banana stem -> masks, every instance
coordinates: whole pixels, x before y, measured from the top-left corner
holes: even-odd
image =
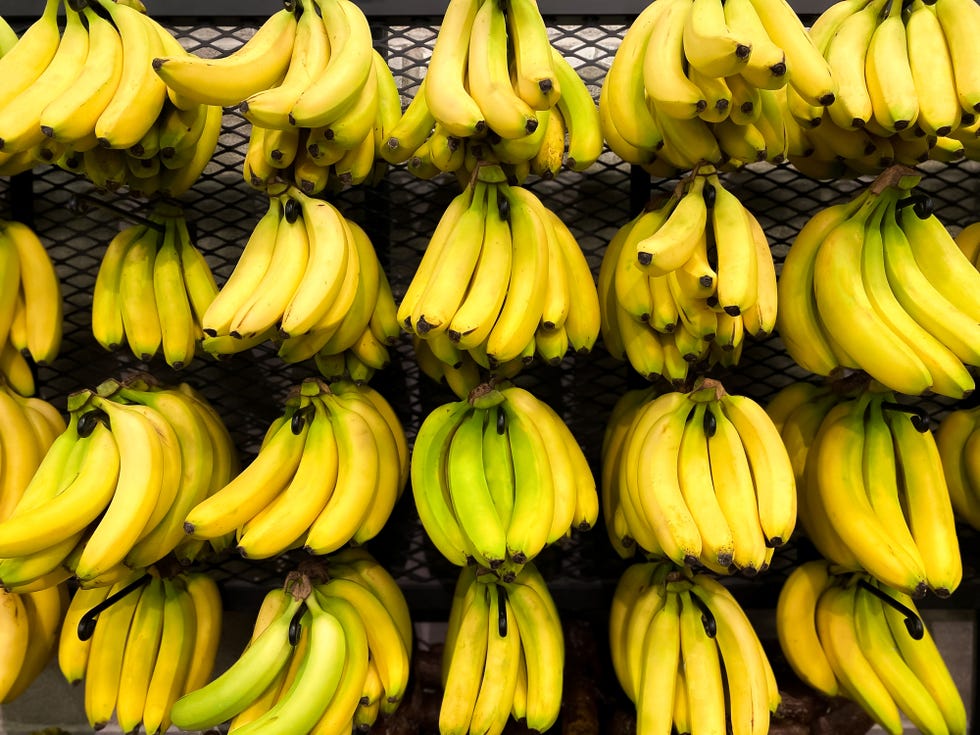
[[[905,616],[904,621],[905,626],[910,636],[915,640],[921,640],[924,635],[924,627],[921,618],[912,610],[900,602],[878,588],[863,579],[859,579],[857,585],[863,589],[871,593],[877,597],[883,602],[889,605]]]
[[[88,611],[80,618],[76,630],[79,640],[86,641],[94,635],[98,615],[132,592],[148,583],[153,577],[147,573],[98,604]]]

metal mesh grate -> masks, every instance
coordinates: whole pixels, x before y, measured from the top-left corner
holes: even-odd
[[[40,393],[63,410],[68,393],[134,369],[147,368],[163,381],[188,381],[202,392],[223,416],[246,462],[252,457],[268,424],[278,414],[288,388],[316,371],[312,364],[292,366],[282,363],[268,345],[219,363],[203,356],[177,374],[160,358],[145,366],[123,351],[109,355],[92,339],[90,325],[91,291],[102,254],[113,234],[127,224],[118,209],[139,216],[149,208],[145,201],[100,193],[80,177],[43,166],[17,182],[0,179],[0,216],[7,217],[18,187],[33,187],[33,222],[55,261],[64,286],[66,329],[62,354],[53,366],[39,369]],[[452,175],[421,182],[399,165],[375,188],[356,187],[341,193],[334,203],[369,232],[398,300],[405,291],[435,225],[458,187]],[[238,114],[227,110],[218,149],[201,180],[181,199],[194,234],[220,284],[230,275],[244,242],[267,205],[265,197],[247,186],[240,175],[250,125]],[[564,220],[579,240],[595,275],[606,243],[630,215],[632,201],[645,200],[647,182],[607,151],[587,173],[562,172],[555,181],[534,181],[528,186]],[[637,381],[626,366],[611,359],[599,346],[591,356],[567,358],[560,367],[534,366],[518,380],[557,409],[569,424],[596,471],[604,422],[615,400]],[[726,185],[756,214],[769,236],[778,269],[795,234],[814,211],[846,198],[866,182],[815,182],[786,166],[757,165],[725,177]],[[402,584],[416,610],[444,616],[457,571],[424,538],[408,491],[371,549]],[[596,613],[604,597],[591,592],[610,590],[623,566],[599,527],[541,555],[539,564],[564,609]],[[578,70],[595,97],[627,23],[624,18],[552,18],[549,27],[554,43]],[[393,350],[393,364],[371,382],[394,405],[411,439],[427,412],[454,396],[419,373],[408,336]],[[391,18],[372,27],[379,49],[386,55],[407,104],[420,81],[437,32],[437,18]],[[781,385],[808,375],[795,366],[776,337],[746,345],[739,368],[719,375],[729,389],[765,402]],[[921,188],[935,197],[937,215],[954,229],[977,218],[980,165],[967,163],[929,168]],[[178,20],[169,26],[187,48],[205,57],[234,49],[255,31],[254,20],[218,19],[208,28]],[[259,563],[226,556],[208,565],[227,588],[268,588],[282,579],[297,557],[289,556]],[[799,557],[813,552],[793,543],[776,555],[773,566],[762,578],[735,582],[767,599]],[[922,403],[937,418],[950,407],[950,401],[927,399]],[[649,181],[651,192],[671,190],[674,180]],[[966,590],[956,597],[974,605],[978,596]],[[964,530],[965,543],[975,550],[977,536]]]

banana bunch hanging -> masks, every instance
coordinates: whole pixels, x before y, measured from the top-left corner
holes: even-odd
[[[649,381],[661,375],[678,385],[684,385],[693,366],[734,365],[739,361],[746,335],[762,338],[773,332],[777,303],[775,266],[765,234],[755,217],[723,185],[711,168],[707,173],[699,171],[682,182],[664,203],[652,205],[618,230],[604,253],[598,277],[603,345],[617,359],[628,360],[633,368]]]
[[[54,361],[60,351],[63,328],[63,301],[60,279],[45,246],[33,230],[21,222],[0,219],[0,377],[22,396],[33,396],[35,392],[34,375],[27,357],[36,365],[46,365]]]
[[[837,83],[837,101],[823,109],[792,98],[787,102],[791,120],[787,120],[805,146],[788,157],[801,171],[824,179],[830,176],[876,174],[894,162],[912,166],[927,160],[952,161],[980,156],[980,139],[976,138],[980,108],[980,76],[974,39],[980,28],[980,8],[971,0],[943,0],[939,2],[880,0],[845,0],[826,10],[813,24],[810,33]]]
[[[203,337],[202,318],[219,291],[204,255],[193,244],[183,210],[163,202],[156,206],[146,222],[121,229],[107,246],[95,281],[92,302],[92,331],[95,338],[106,350],[114,351],[126,344],[137,359],[147,363],[160,351],[168,365],[176,370],[186,367],[193,359]]]
[[[927,391],[957,399],[974,389],[975,381],[966,366],[980,366],[980,275],[930,208],[930,199],[912,193],[919,178],[903,166],[890,169],[848,202],[823,209],[809,220],[792,243],[779,277],[777,328],[791,357],[804,369],[822,376],[843,370],[862,370],[892,391],[916,396]]]
[[[569,62],[552,45],[535,0],[452,0],[446,10],[425,75],[403,116],[386,136],[380,153],[391,163],[407,162],[409,171],[423,179],[454,171],[465,180],[479,161],[501,164],[513,180],[521,184],[529,174],[552,179],[564,165],[577,172],[587,169],[602,154],[603,144],[596,106],[589,90]]]
[[[164,83],[154,73],[150,62],[159,55],[187,55],[177,40],[163,27],[131,4],[109,0],[47,0],[41,17],[25,31],[0,60],[0,99],[7,101],[0,108],[0,171],[12,174],[41,162],[86,175],[97,187],[113,190],[123,187],[145,196],[160,194],[175,197],[185,192],[198,178],[215,150],[222,119],[222,109],[168,94]],[[59,30],[58,11],[64,4],[65,30]]]
[[[512,582],[505,582],[471,564],[462,569],[455,585],[442,658],[443,695],[439,712],[439,731],[474,735],[502,732],[510,720],[523,721],[528,729],[544,733],[557,721],[561,711],[565,652],[563,632],[557,609],[545,581],[533,563],[528,563]]]
[[[407,445],[401,423],[385,399],[371,387],[342,382],[328,385],[319,379],[309,378],[287,398],[285,412],[269,426],[256,458],[209,498],[190,508],[183,519],[183,529],[195,539],[215,539],[234,532],[238,551],[247,558],[268,558],[300,545],[315,555],[337,550],[352,540],[361,545],[381,531],[403,490],[409,473]]]
[[[245,649],[224,673],[181,697],[172,708],[173,723],[185,730],[203,730],[230,720],[230,727],[241,734],[268,732],[271,726],[284,735],[337,735],[371,727],[379,717],[396,711],[408,685],[413,634],[407,603],[391,575],[364,550],[346,550],[326,559],[322,567],[288,574],[284,585],[267,593],[258,612],[250,640]]]
[[[203,545],[185,538],[184,519],[190,508],[227,483],[237,468],[235,448],[219,417],[200,395],[184,384],[174,388],[161,386],[145,375],[125,382],[107,380],[94,391],[81,389],[68,397],[69,421],[66,429],[54,439],[8,517],[0,523],[0,582],[11,587],[29,584],[39,579],[76,576],[83,585],[111,584],[135,569],[145,568],[174,551],[183,559],[194,559]],[[217,550],[230,538],[211,544]]]
[[[625,161],[646,167],[660,176],[672,170],[688,170],[702,163],[735,167],[759,161],[782,161],[789,144],[784,115],[787,94],[805,104],[823,107],[834,103],[838,85],[828,65],[790,4],[782,0],[654,0],[643,10],[628,29],[616,53],[600,93],[599,106],[603,134],[610,148]]]
[[[69,594],[66,584],[58,584],[21,592],[0,591],[0,705],[15,701],[38,677],[57,651],[59,634],[69,601]]]
[[[954,239],[963,254],[976,268],[980,269],[980,222],[976,222],[965,226]]]
[[[905,731],[903,721],[906,717],[924,735],[964,735],[968,732],[966,710],[959,691],[929,631],[925,627],[912,599],[901,591],[859,573],[840,573],[824,560],[809,561],[794,569],[781,587],[776,610],[776,629],[781,649],[794,672],[808,685],[829,697],[844,696],[857,702],[888,734],[899,735]]]
[[[388,349],[402,334],[395,318],[395,305],[389,283],[366,232],[328,202],[310,197],[292,187],[286,193],[269,199],[269,206],[252,231],[234,269],[202,317],[203,349],[211,355],[224,356],[242,352],[270,339],[278,344],[278,356],[290,364],[314,358],[326,378],[344,375],[363,382],[390,362]]]
[[[980,408],[972,407],[952,410],[942,419],[935,433],[935,438],[942,464],[951,503],[956,514],[975,529],[980,529],[980,430]]]
[[[397,309],[397,322],[423,340],[438,358],[452,367],[463,361],[462,353],[467,351],[480,366],[490,371],[515,359],[532,360],[537,354],[544,361],[555,365],[570,350],[581,355],[590,351],[599,333],[599,308],[593,278],[583,253],[571,232],[536,196],[520,186],[510,186],[500,165],[480,166],[466,188],[452,200],[431,237],[421,261]]]
[[[178,697],[205,684],[211,676],[221,636],[223,607],[217,584],[206,574],[180,572],[154,567],[147,571],[137,570],[125,575],[116,584],[77,589],[69,605],[58,643],[58,663],[62,674],[70,684],[83,684],[85,717],[97,731],[114,719],[129,733],[143,727],[147,733],[164,733],[170,726],[170,709]]]
[[[717,573],[753,576],[767,570],[775,550],[787,542],[796,526],[797,496],[792,465],[778,431],[762,407],[747,396],[728,394],[717,381],[703,380],[690,393],[670,392],[658,395],[651,389],[626,393],[617,404],[605,431],[602,454],[602,500],[608,536],[622,557],[632,556],[637,549],[647,554],[667,558],[679,565],[701,565]]]
[[[576,531],[587,531],[595,524],[598,514],[598,498],[592,473],[579,444],[557,412],[523,388],[511,384],[480,385],[468,398],[445,404],[432,411],[423,422],[416,437],[411,462],[411,479],[416,507],[426,533],[440,552],[452,563],[463,566],[471,561],[510,582],[541,550]]]
[[[798,492],[798,515],[804,532],[824,557],[845,570],[864,571],[881,582],[918,598],[929,590],[946,598],[959,586],[964,572],[949,489],[937,440],[930,431],[928,417],[913,406],[898,403],[893,392],[840,385],[790,384],[773,398],[770,409],[791,459]]]
[[[609,615],[609,645],[616,678],[636,708],[636,735],[669,735],[670,731],[694,733],[700,732],[735,733],[767,732],[771,713],[776,711],[782,699],[769,660],[750,621],[731,593],[715,579],[661,562],[631,564],[622,574],[614,592]]]

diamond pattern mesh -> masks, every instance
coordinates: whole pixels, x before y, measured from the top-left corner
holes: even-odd
[[[175,373],[159,358],[144,366],[124,351],[108,355],[92,339],[90,325],[91,293],[100,258],[113,233],[148,212],[148,202],[99,192],[81,178],[54,168],[43,167],[13,180],[0,178],[0,216],[31,220],[50,250],[63,280],[66,324],[63,350],[55,364],[38,371],[40,393],[63,410],[68,393],[135,369],[148,369],[163,381],[187,381],[204,393],[224,418],[246,462],[251,459],[269,422],[277,415],[288,388],[316,371],[313,365],[286,366],[267,345],[222,362],[199,356],[186,370]],[[451,175],[421,182],[399,165],[376,188],[356,187],[336,196],[336,203],[370,234],[398,301],[404,293],[432,230],[458,186]],[[201,179],[182,199],[193,233],[220,283],[228,277],[252,228],[266,208],[266,199],[243,183],[241,168],[250,125],[229,109],[217,151]],[[529,187],[562,217],[578,239],[596,275],[606,242],[651,193],[671,190],[676,182],[639,176],[608,151],[586,174],[563,171],[555,181],[533,181]],[[604,421],[617,398],[638,380],[626,366],[611,359],[599,346],[590,357],[568,357],[560,367],[533,366],[518,381],[555,407],[567,421],[596,471]],[[794,235],[813,212],[847,197],[865,182],[815,182],[786,166],[757,165],[725,177],[726,185],[753,211],[768,232],[778,270]],[[407,490],[384,532],[371,543],[371,549],[399,581],[421,619],[445,616],[456,572],[424,537]],[[596,614],[624,566],[608,545],[603,527],[544,552],[538,562],[563,609]],[[576,67],[595,97],[626,25],[627,18],[549,18],[552,41]],[[438,18],[374,19],[374,35],[395,74],[405,105],[415,92],[435,40]],[[419,373],[407,335],[394,350],[393,364],[371,382],[393,404],[411,439],[427,412],[453,396]],[[808,376],[787,357],[778,337],[746,345],[739,368],[720,375],[727,388],[765,402],[782,384]],[[929,166],[921,188],[935,197],[938,216],[954,230],[978,217],[978,164]],[[216,19],[207,28],[190,19],[169,26],[187,48],[203,56],[221,55],[237,47],[255,31],[255,19]],[[228,555],[207,565],[228,590],[266,589],[279,582],[300,556],[289,555],[266,562],[247,561]],[[757,580],[733,580],[751,600],[772,605],[781,580],[796,561],[813,554],[801,541],[778,552],[771,569]],[[964,561],[979,559],[976,535],[964,529]],[[926,399],[923,405],[938,419],[949,407],[949,401]],[[962,592],[953,598],[972,605],[978,595]],[[978,579],[971,568],[964,580]]]

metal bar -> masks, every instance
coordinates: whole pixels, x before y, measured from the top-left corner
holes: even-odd
[[[181,16],[213,21],[219,16],[234,17],[267,16],[283,6],[278,0],[211,0],[202,3],[198,0],[147,0],[148,11],[153,17],[162,18]],[[601,4],[593,0],[539,0],[540,11],[546,15],[584,15],[596,17],[612,15],[636,15],[649,3],[645,0],[606,0]],[[367,16],[391,16],[398,17],[428,15],[442,15],[447,5],[447,0],[355,0]],[[19,17],[38,17],[41,4],[38,0],[5,0],[2,15],[9,20]],[[817,14],[830,6],[831,0],[792,0],[791,4],[800,14]]]

